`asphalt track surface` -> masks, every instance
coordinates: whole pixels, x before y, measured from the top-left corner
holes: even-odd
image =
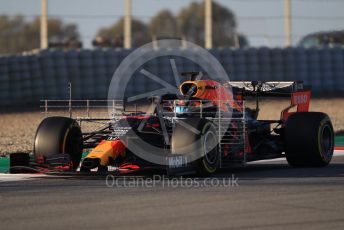
[[[336,156],[331,165],[325,168],[303,168],[297,169],[288,167],[285,161],[276,161],[251,164],[244,168],[240,168],[218,173],[212,177],[216,181],[238,177],[238,181],[232,180],[232,187],[228,183],[221,186],[196,186],[194,181],[194,187],[172,184],[168,187],[167,180],[158,182],[152,187],[137,186],[129,188],[129,183],[122,178],[112,187],[107,187],[104,177],[81,178],[71,177],[57,177],[37,178],[30,180],[0,182],[0,229],[152,229],[313,229],[344,229],[344,156]],[[201,184],[205,179],[194,179]],[[152,181],[136,176],[146,182]]]

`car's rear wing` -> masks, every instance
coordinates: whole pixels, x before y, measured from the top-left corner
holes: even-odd
[[[224,84],[232,88],[233,92],[241,97],[252,96],[256,98],[257,111],[259,111],[259,107],[258,98],[263,97],[291,98],[291,104],[281,112],[281,120],[286,121],[290,115],[296,112],[305,112],[309,111],[309,107],[311,94],[311,90],[309,86],[304,86],[303,81],[270,81],[266,82],[260,81],[231,81]],[[294,109],[293,113],[291,110]]]
[[[292,93],[303,91],[310,91],[310,86],[304,86],[303,81],[266,81],[268,82],[260,81],[229,81],[225,83],[225,85],[232,88],[233,92],[241,94],[244,96],[249,96],[272,97],[290,97]]]

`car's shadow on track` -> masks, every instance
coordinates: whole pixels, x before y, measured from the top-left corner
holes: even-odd
[[[318,168],[295,168],[291,167],[286,163],[278,163],[270,164],[272,163],[256,164],[249,164],[244,167],[239,167],[227,170],[221,170],[213,176],[217,178],[229,177],[233,174],[243,180],[253,180],[269,178],[299,178],[322,177],[344,177],[344,163],[333,163],[326,167]]]
[[[220,170],[216,173],[207,177],[206,175],[204,178],[230,178],[234,176],[243,180],[255,180],[277,178],[303,178],[330,177],[334,178],[339,177],[344,177],[344,163],[334,163],[326,167],[318,168],[296,168],[290,167],[287,163],[281,162],[283,163],[251,163],[243,167],[236,167],[229,169],[224,170]],[[104,173],[105,174],[82,174],[78,173],[68,174],[54,174],[47,177],[44,177],[52,179],[55,178],[60,178],[72,180],[74,179],[83,180],[103,180],[110,175],[115,177],[142,178],[153,178],[158,175],[164,175],[164,172],[160,171],[147,171],[139,173],[134,173],[127,175],[116,175]],[[203,178],[196,175],[191,175],[189,176],[182,176],[185,178],[197,178],[201,179]],[[179,178],[181,176],[174,176]],[[166,177],[167,178],[174,178],[172,177]]]
[[[218,170],[215,174],[202,177],[205,178],[231,178],[233,175],[241,180],[258,180],[262,179],[285,178],[293,179],[294,178],[337,178],[344,177],[344,156],[336,157],[331,164],[326,167],[317,168],[313,167],[303,168],[298,168],[290,167],[285,160],[268,162],[255,162],[249,163],[244,166],[236,166],[229,169]],[[103,180],[110,175],[114,177],[122,177],[147,178],[154,179],[155,176],[165,176],[165,178],[173,178],[166,175],[166,171],[147,170],[147,171],[136,172],[124,175],[117,175],[109,173],[81,173],[77,172],[71,173],[54,173],[49,175],[49,177],[43,177],[52,179],[56,178],[85,180]],[[188,175],[183,178],[203,178],[196,175]],[[182,177],[177,175],[173,177]]]

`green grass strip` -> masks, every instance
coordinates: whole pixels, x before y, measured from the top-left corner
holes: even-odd
[[[344,135],[340,135],[342,136],[336,136],[335,139],[335,145],[338,146],[344,146]]]
[[[0,157],[0,173],[3,173],[8,172],[9,167],[10,165],[10,161],[8,157]]]

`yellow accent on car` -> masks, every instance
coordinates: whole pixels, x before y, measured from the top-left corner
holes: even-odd
[[[125,148],[121,141],[119,140],[112,141],[104,140],[93,149],[86,157],[87,158],[97,158],[100,160],[100,164],[101,166],[105,166],[109,165],[110,161],[109,163],[110,158],[115,160],[119,155],[124,156],[125,152]]]

